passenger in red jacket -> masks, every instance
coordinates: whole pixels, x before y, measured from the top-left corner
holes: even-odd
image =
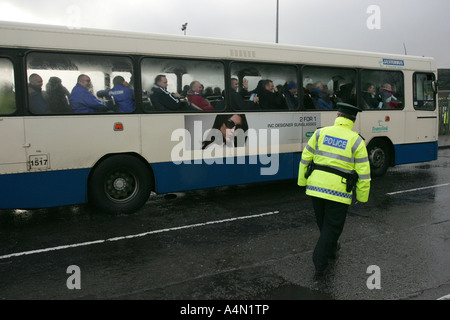
[[[208,100],[207,100],[201,96],[202,90],[202,86],[200,82],[198,81],[192,81],[190,85],[190,89],[188,92],[187,96],[188,100],[195,108],[207,111],[213,111],[215,110]]]

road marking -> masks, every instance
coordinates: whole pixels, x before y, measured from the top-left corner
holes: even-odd
[[[435,188],[439,187],[448,186],[450,185],[450,183],[445,183],[447,184],[443,184],[431,186],[418,188],[406,190],[393,192],[389,193],[387,193],[387,195],[391,195],[403,193],[410,192],[412,192],[427,189],[431,188]]]
[[[438,300],[450,300],[450,294],[446,295],[437,299]]]
[[[280,211],[274,211],[265,213],[248,216],[239,217],[207,222],[189,225],[157,230],[145,232],[139,234],[116,237],[110,238],[103,240],[98,240],[66,245],[59,246],[41,249],[9,254],[0,256],[0,260],[18,256],[29,255],[72,248],[97,244],[135,238],[161,233],[180,230],[184,229],[200,227],[208,225],[217,224],[241,220],[256,218],[276,214]]]

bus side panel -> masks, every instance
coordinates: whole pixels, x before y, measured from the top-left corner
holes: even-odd
[[[395,151],[395,165],[410,163],[414,163],[430,161],[437,160],[438,156],[438,142],[436,141],[434,142],[425,143],[409,144],[398,144],[394,145]]]
[[[86,185],[90,169],[78,169],[74,170],[67,170],[40,172],[35,172],[18,174],[0,175],[0,181],[1,209],[27,209],[45,207],[51,207],[76,204],[87,202]]]
[[[248,156],[235,158],[235,164],[226,164],[227,159],[223,159],[223,164],[214,163],[209,165],[204,162],[200,164],[192,164],[182,163],[177,165],[172,162],[151,163],[155,175],[156,183],[156,192],[163,193],[208,188],[240,184],[246,184],[295,178],[294,166],[298,166],[298,162],[294,164],[292,152],[283,154],[269,155],[270,159],[266,165],[262,165],[258,158],[257,163],[253,164]],[[237,164],[240,161],[245,164]],[[231,157],[228,161],[233,160]]]

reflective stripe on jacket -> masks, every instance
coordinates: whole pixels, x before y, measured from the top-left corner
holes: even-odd
[[[370,166],[367,151],[364,140],[357,133],[352,131],[354,125],[353,121],[339,116],[335,121],[334,126],[325,127],[316,130],[303,151],[299,167],[298,186],[306,186],[306,194],[308,195],[343,203],[351,204],[352,198],[352,191],[346,192],[346,179],[336,174],[320,170],[314,170],[306,180],[305,175],[308,166],[312,160],[316,164],[337,169],[345,173],[350,173],[354,170],[359,176],[356,186],[356,197],[359,202],[367,202],[370,190]]]

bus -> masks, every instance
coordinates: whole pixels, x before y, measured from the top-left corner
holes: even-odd
[[[88,29],[71,29],[67,27],[0,22],[0,209],[31,209],[90,203],[102,210],[123,213],[133,213],[147,202],[152,192],[161,194],[200,189],[292,179],[297,177],[301,153],[309,138],[317,128],[334,124],[338,102],[353,104],[364,110],[358,116],[353,129],[365,139],[370,160],[372,177],[383,175],[390,166],[436,160],[438,145],[438,109],[436,105],[436,65],[432,58],[357,51],[195,37]],[[102,107],[91,110],[77,109],[81,101],[74,96],[82,90],[83,96],[101,103]],[[131,89],[131,108],[122,111],[116,93]],[[157,100],[156,90],[177,103],[175,109]],[[165,79],[165,85],[154,81]],[[122,86],[115,87],[117,78]]]

